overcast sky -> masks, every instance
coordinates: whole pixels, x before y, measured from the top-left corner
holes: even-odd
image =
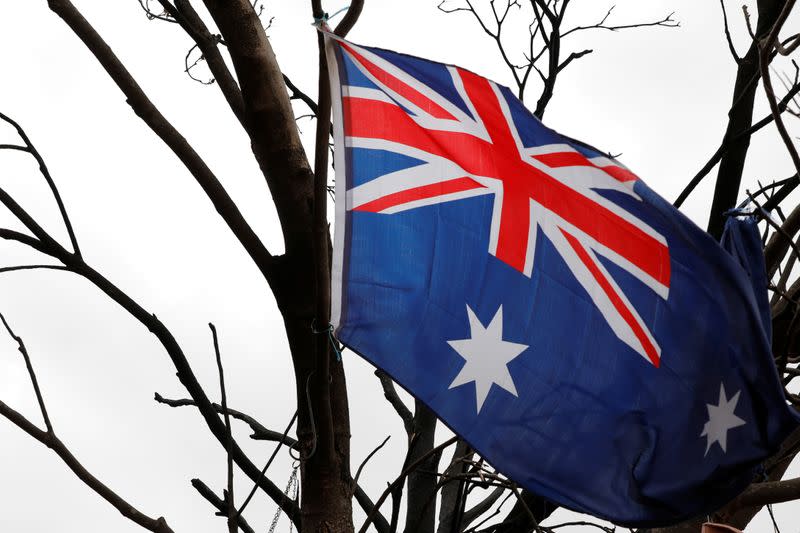
[[[47,9],[45,1],[6,2],[0,17],[0,110],[21,122],[44,156],[68,206],[86,260],[167,324],[184,349],[210,396],[218,398],[216,370],[207,322],[216,323],[226,367],[229,405],[252,414],[272,429],[283,429],[294,411],[293,377],[282,324],[268,287],[186,170],[126,105],[122,95],[67,26]],[[57,433],[93,473],[146,514],[165,517],[176,532],[222,531],[224,523],[188,483],[198,476],[220,493],[225,481],[224,453],[195,410],[160,407],[151,399],[156,391],[168,397],[186,397],[164,350],[144,328],[83,279],[60,271],[0,275],[0,310],[28,345]],[[568,50],[595,50],[564,71],[544,120],[549,126],[614,153],[665,198],[672,200],[715,150],[723,133],[735,71],[724,37],[719,3],[711,0],[618,0],[613,20],[621,23],[657,19],[673,11],[682,27],[576,34]],[[217,90],[188,80],[182,62],[191,42],[176,26],[146,20],[136,1],[78,0],[74,1],[115,50],[156,104],[206,159],[272,252],[281,253],[280,233],[267,190],[243,132]],[[45,532],[140,531],[76,479],[56,456],[5,420],[0,421],[0,532]],[[511,79],[492,44],[467,14],[444,15],[436,10],[436,0],[368,0],[351,40],[456,64],[511,86]],[[401,423],[384,399],[369,366],[345,351],[351,402],[354,468],[387,434],[394,436],[361,476],[366,489],[375,499],[399,470],[406,445]],[[303,89],[315,93],[316,38],[307,2],[268,2],[267,13],[275,18],[269,33],[282,68]],[[55,205],[31,160],[18,153],[1,152],[0,182],[63,243],[68,242]],[[0,334],[0,399],[38,421],[35,399],[15,344]],[[745,174],[745,186],[793,174],[791,163],[771,126],[754,139]],[[594,23],[613,2],[574,0],[570,24]],[[713,181],[709,178],[686,204],[684,211],[705,227]],[[260,493],[246,514],[251,524],[264,532],[276,508]],[[749,43],[738,2],[728,2],[733,36],[742,54]],[[246,426],[237,425],[237,438],[258,464],[270,454],[273,445],[250,442]],[[41,262],[21,247],[0,243],[1,265]],[[776,505],[778,522],[797,531],[796,505]],[[284,455],[269,475],[282,488],[289,476],[290,460]],[[298,123],[307,140],[313,136],[314,123],[304,118]],[[769,527],[764,512],[751,528],[759,532]],[[0,129],[0,143],[14,140],[9,128]],[[760,94],[755,118],[768,113]],[[237,489],[240,495],[251,487],[240,475]],[[5,212],[0,219],[4,226],[19,227]],[[538,94],[534,85],[526,101],[533,108]],[[330,13],[346,4],[325,2]],[[572,515],[559,510],[552,523]]]

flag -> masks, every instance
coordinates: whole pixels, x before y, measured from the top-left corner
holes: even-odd
[[[731,221],[726,241],[738,247],[733,255],[652,191],[633,172],[608,155],[543,126],[507,88],[464,69],[380,49],[360,46],[326,34],[334,113],[336,220],[333,267],[332,321],[339,341],[390,375],[500,471],[525,488],[560,505],[626,525],[649,526],[673,523],[721,506],[751,482],[759,463],[773,452],[798,422],[786,403],[770,353],[770,327],[760,246],[748,246],[758,234],[752,221]]]

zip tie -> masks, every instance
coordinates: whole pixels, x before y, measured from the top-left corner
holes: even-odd
[[[342,358],[341,350],[339,349],[338,344],[334,338],[333,333],[333,328],[331,324],[328,329],[328,337],[331,345],[336,355],[337,362],[341,362]]]
[[[342,353],[337,341],[335,339],[333,335],[333,327],[330,323],[325,329],[321,330],[317,330],[315,326],[315,318],[311,325],[312,332],[315,334],[320,334],[327,333],[328,339],[332,349],[336,355],[337,362],[341,362],[342,358]]]
[[[327,13],[323,13],[322,17],[314,17],[312,24],[313,26],[320,27],[327,24],[328,21],[331,20],[340,14],[348,10],[350,6],[349,4],[341,8],[335,12],[331,16]]]

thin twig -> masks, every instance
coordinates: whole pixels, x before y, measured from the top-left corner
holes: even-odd
[[[408,407],[403,403],[398,394],[390,377],[383,371],[379,369],[374,372],[376,376],[380,380],[384,395],[387,400],[395,410],[403,422],[406,433],[410,435],[413,430],[413,415]]]
[[[0,313],[0,320],[9,334],[17,343],[20,351],[24,358],[31,382],[47,429],[43,431],[30,422],[26,417],[0,400],[0,415],[7,419],[30,436],[55,452],[72,472],[92,490],[114,507],[125,517],[142,527],[155,533],[173,533],[163,517],[155,519],[143,514],[95,477],[78,461],[72,453],[56,435],[52,426],[43,398],[29,355],[22,339],[13,332],[4,316]]]
[[[39,165],[40,172],[47,183],[56,202],[67,231],[73,250],[76,255],[80,256],[81,254],[77,239],[71,222],[59,191],[47,167],[43,158],[29,138],[23,128],[15,121],[1,112],[0,113],[0,119],[14,127],[17,133],[24,143],[28,152],[32,155]]]
[[[278,442],[267,462],[261,471],[259,479],[264,478],[268,469],[281,447],[285,441],[289,431],[293,425],[297,418],[298,414],[296,410],[288,425],[283,433],[282,437]],[[247,506],[254,495],[258,486],[258,480],[257,480],[247,497],[244,501],[236,514],[241,516],[241,514]]]
[[[587,26],[578,26],[566,31],[561,34],[561,39],[572,33],[593,29],[602,29],[614,32],[620,30],[650,27],[680,27],[680,22],[673,19],[674,12],[670,13],[662,18],[656,21],[618,25],[606,25],[605,23],[616,6],[611,6],[600,22]]]
[[[233,441],[230,417],[227,408],[227,402],[224,375],[224,371],[219,347],[217,331],[212,322],[208,324],[211,331],[218,370],[221,395],[221,402],[227,435],[227,444],[226,448],[227,456],[227,491],[226,500],[228,507],[227,512],[229,533],[236,533],[238,526],[236,520],[237,513],[235,505],[233,477],[233,459],[232,455]]]
[[[230,507],[228,503],[216,495],[202,480],[196,478],[191,480],[192,486],[196,489],[199,494],[215,507],[218,511],[215,515],[222,516],[227,516],[227,513]],[[236,520],[238,527],[245,533],[256,533],[242,515],[237,515]]]
[[[539,524],[532,511],[528,505],[523,498],[519,490],[516,485],[512,485],[512,490],[518,501],[524,509],[534,527],[537,532],[541,531]]]
[[[724,2],[724,0],[720,0],[720,4],[723,16],[724,31],[729,49],[732,56],[736,64],[740,64],[741,60],[738,54],[733,43],[729,27],[727,13]]]
[[[738,142],[748,138],[770,123],[775,119],[774,115],[771,113],[743,131],[729,138],[724,139],[719,147],[711,157],[691,180],[679,195],[673,204],[677,208],[679,208],[710,171],[715,167],[726,153],[729,148]],[[781,112],[785,111],[792,100],[800,91],[800,84],[795,84],[779,103],[778,108]]]
[[[69,269],[62,265],[46,265],[24,265],[4,267],[0,268],[0,273],[14,272],[32,270],[43,269],[65,271],[69,271]]]
[[[273,264],[273,258],[260,239],[246,220],[232,199],[214,174],[195,150],[154,105],[109,46],[69,0],[48,0],[48,4],[53,12],[60,16],[70,28],[82,41],[99,62],[126,97],[126,101],[159,138],[168,146],[190,172],[209,198],[220,215],[262,273],[269,272]]]
[[[382,449],[391,437],[391,435],[389,435],[375,448],[369,453],[359,466],[354,477],[352,481],[353,490],[354,490],[363,469],[369,460],[381,449]]]
[[[40,388],[37,377],[32,365],[31,360],[24,343],[22,339],[13,332],[4,315],[0,312],[0,320],[8,333],[11,337],[18,345],[18,350],[22,355],[26,365],[27,369],[40,409],[48,434],[53,434],[53,429]]]
[[[396,487],[401,486],[408,474],[413,471],[426,460],[433,455],[440,452],[457,441],[458,437],[454,436],[441,444],[433,448],[419,458],[404,469],[401,473],[387,488],[375,504],[372,510],[368,515],[363,525],[359,530],[359,533],[366,533],[367,529],[381,506]]]
[[[759,65],[764,88],[776,126],[791,158],[796,170],[800,175],[800,156],[786,128],[781,115],[781,111],[773,88],[769,69],[770,55],[778,41],[779,33],[790,13],[795,3],[795,0],[787,0],[781,12],[770,33],[764,41],[760,44]]]

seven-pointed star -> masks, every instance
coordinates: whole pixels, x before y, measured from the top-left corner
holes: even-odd
[[[724,384],[721,384],[720,389],[718,405],[707,404],[709,419],[706,423],[700,436],[707,436],[707,442],[706,455],[714,442],[718,442],[724,453],[726,452],[727,436],[728,430],[747,424],[744,420],[735,415],[734,411],[737,405],[741,391],[736,392],[730,400],[727,399]]]
[[[493,384],[496,384],[514,395],[518,396],[513,380],[506,365],[525,350],[529,346],[502,340],[502,305],[498,310],[488,326],[484,327],[471,308],[467,304],[467,311],[470,328],[470,338],[461,340],[452,340],[447,342],[466,362],[451,384],[449,388],[453,388],[474,381],[476,388],[477,410],[479,412]]]

